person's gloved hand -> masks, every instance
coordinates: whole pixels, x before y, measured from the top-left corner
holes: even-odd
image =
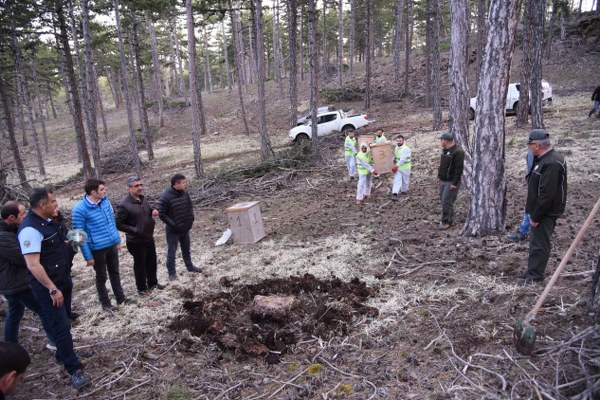
[[[375,177],[376,176],[378,175],[377,171],[374,170],[372,173]]]
[[[398,168],[395,164],[392,169],[392,173],[393,171],[394,173],[398,171]]]

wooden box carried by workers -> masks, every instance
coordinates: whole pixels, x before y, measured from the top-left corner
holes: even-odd
[[[358,138],[358,144],[357,151],[360,151],[360,147],[362,143],[368,144],[367,145],[367,146],[371,143],[375,143],[375,141],[376,135],[370,134],[361,134]]]
[[[235,244],[243,244],[256,243],[265,236],[260,206],[260,201],[252,201],[250,202],[246,202],[238,203],[226,209],[230,228],[233,234],[233,240]]]
[[[391,141],[385,141],[385,142],[373,144],[371,145],[371,149],[373,162],[373,166],[377,172],[379,174],[392,172],[392,170],[394,163],[394,150],[391,144]]]

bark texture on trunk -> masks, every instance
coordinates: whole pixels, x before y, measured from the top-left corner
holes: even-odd
[[[6,121],[6,125],[10,145],[18,175],[21,185],[26,189],[30,189],[30,186],[27,180],[25,169],[17,142],[11,110],[11,103],[6,91],[6,87],[0,74],[0,99],[3,105],[4,117]]]
[[[471,200],[468,218],[462,233],[468,236],[482,236],[504,231],[506,211],[506,183],[504,174],[505,168],[505,103],[510,69],[514,47],[516,28],[520,10],[521,0],[507,0],[500,2],[491,2],[488,19],[489,30],[483,59],[481,76],[477,93],[478,105],[476,113],[475,130],[473,139]]]

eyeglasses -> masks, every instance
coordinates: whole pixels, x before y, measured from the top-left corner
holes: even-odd
[[[534,145],[538,145],[539,147],[539,143],[533,142],[534,141],[529,141],[528,143],[527,141],[527,146]]]
[[[143,187],[144,185],[141,183],[133,185],[129,186],[131,187],[135,187],[135,188],[139,187]]]

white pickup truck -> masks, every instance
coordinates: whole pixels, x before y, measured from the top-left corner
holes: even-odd
[[[520,90],[520,83],[510,83],[508,87],[506,101],[505,106],[505,110],[510,112],[514,112],[516,113],[519,102]],[[550,84],[546,80],[542,80],[542,105],[552,105],[552,88]],[[475,97],[470,99],[469,119],[473,120],[475,117],[475,111],[477,108],[477,98]]]
[[[317,128],[318,136],[325,136],[333,133],[340,132],[344,133],[348,130],[353,129],[355,130],[367,126],[370,122],[367,115],[355,113],[351,110],[348,113],[342,110],[336,110],[322,113],[317,115]],[[312,131],[311,122],[309,119],[305,124],[294,127],[289,132],[289,138],[294,141],[310,140]]]

